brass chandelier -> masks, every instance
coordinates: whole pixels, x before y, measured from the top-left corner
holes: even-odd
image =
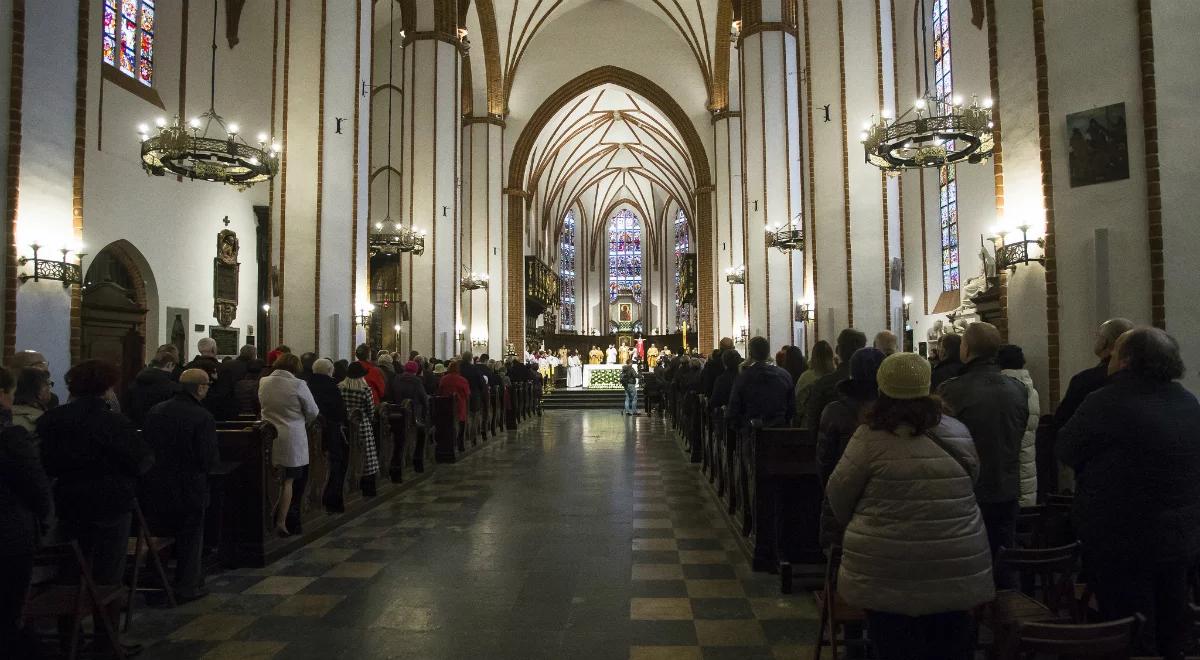
[[[994,147],[993,123],[991,119],[991,103],[988,99],[982,102],[975,96],[969,106],[963,106],[961,96],[946,101],[928,97],[916,100],[913,108],[900,117],[893,120],[885,115],[867,122],[860,137],[865,149],[866,162],[890,174],[897,174],[907,169],[935,168],[965,160],[970,163],[979,163],[991,157]],[[911,112],[916,117],[905,120]]]
[[[279,170],[281,148],[263,132],[258,136],[256,148],[242,138],[237,123],[227,123],[215,110],[215,78],[217,22],[217,2],[214,0],[212,53],[210,75],[210,108],[198,118],[193,118],[185,124],[178,114],[169,122],[163,117],[156,121],[157,134],[150,136],[150,126],[143,124],[139,127],[141,143],[140,153],[143,168],[148,174],[156,176],[173,175],[189,179],[232,184],[241,191],[274,177]]]

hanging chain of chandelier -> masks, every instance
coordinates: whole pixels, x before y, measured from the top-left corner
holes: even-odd
[[[930,91],[928,52],[928,20],[921,20],[922,64],[925,91],[904,114],[894,118],[885,111],[865,123],[860,139],[864,147],[866,162],[879,168],[888,175],[897,175],[907,170],[941,167],[965,161],[973,164],[983,162],[992,156],[994,148],[994,139],[992,113],[993,103],[990,99],[979,100],[978,96],[972,96],[970,105],[964,105],[962,97],[947,93],[935,94]],[[925,2],[920,0],[920,16],[927,17]]]
[[[139,127],[141,160],[144,171],[153,176],[175,175],[183,178],[228,184],[243,190],[274,177],[279,171],[281,147],[265,133],[258,135],[257,148],[242,139],[237,123],[227,123],[215,109],[215,75],[217,44],[217,4],[214,0],[212,54],[210,76],[210,107],[205,113],[185,123],[178,114],[169,122],[163,117],[156,121],[156,133],[151,135],[151,128],[144,123]]]
[[[424,254],[426,231],[405,225],[392,219],[390,213],[392,206],[392,172],[396,171],[392,166],[392,125],[393,95],[389,93],[388,97],[387,124],[387,160],[384,174],[386,178],[385,217],[380,221],[373,223],[368,233],[368,252],[370,257],[383,256],[397,256],[406,252],[419,257]],[[389,31],[388,52],[393,52],[395,19],[394,12],[395,3],[391,3],[391,18]],[[388,74],[389,89],[394,89],[394,58],[389,57]]]

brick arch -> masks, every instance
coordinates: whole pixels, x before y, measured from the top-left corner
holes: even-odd
[[[680,133],[696,174],[694,191],[698,288],[698,310],[698,344],[707,340],[715,341],[713,320],[712,221],[710,166],[705,148],[698,132],[687,114],[673,97],[660,86],[644,76],[617,66],[600,66],[565,83],[547,98],[533,114],[514,145],[505,192],[508,196],[507,262],[509,286],[507,340],[515,346],[524,345],[524,265],[523,230],[529,193],[525,191],[525,174],[530,156],[537,139],[555,113],[575,98],[593,88],[606,84],[618,85],[639,94],[657,107]]]

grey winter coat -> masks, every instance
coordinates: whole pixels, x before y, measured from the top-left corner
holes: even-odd
[[[839,591],[849,604],[862,608],[911,616],[967,610],[994,598],[990,551],[972,484],[978,475],[978,459],[967,427],[945,416],[933,431],[946,449],[924,434],[914,435],[904,426],[895,433],[873,430],[864,425],[857,430],[829,480],[826,493],[835,516],[846,525],[843,543],[843,558],[839,574]]]

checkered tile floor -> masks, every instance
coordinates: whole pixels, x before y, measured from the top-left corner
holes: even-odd
[[[147,658],[609,658],[618,659],[733,658],[810,658],[817,618],[810,594],[779,595],[777,578],[752,573],[704,484],[659,419],[622,417],[616,411],[548,411],[545,415],[456,465],[438,467],[432,478],[291,555],[263,569],[241,569],[210,578],[211,596],[173,610],[145,608],[137,615],[129,637],[147,644]]]

